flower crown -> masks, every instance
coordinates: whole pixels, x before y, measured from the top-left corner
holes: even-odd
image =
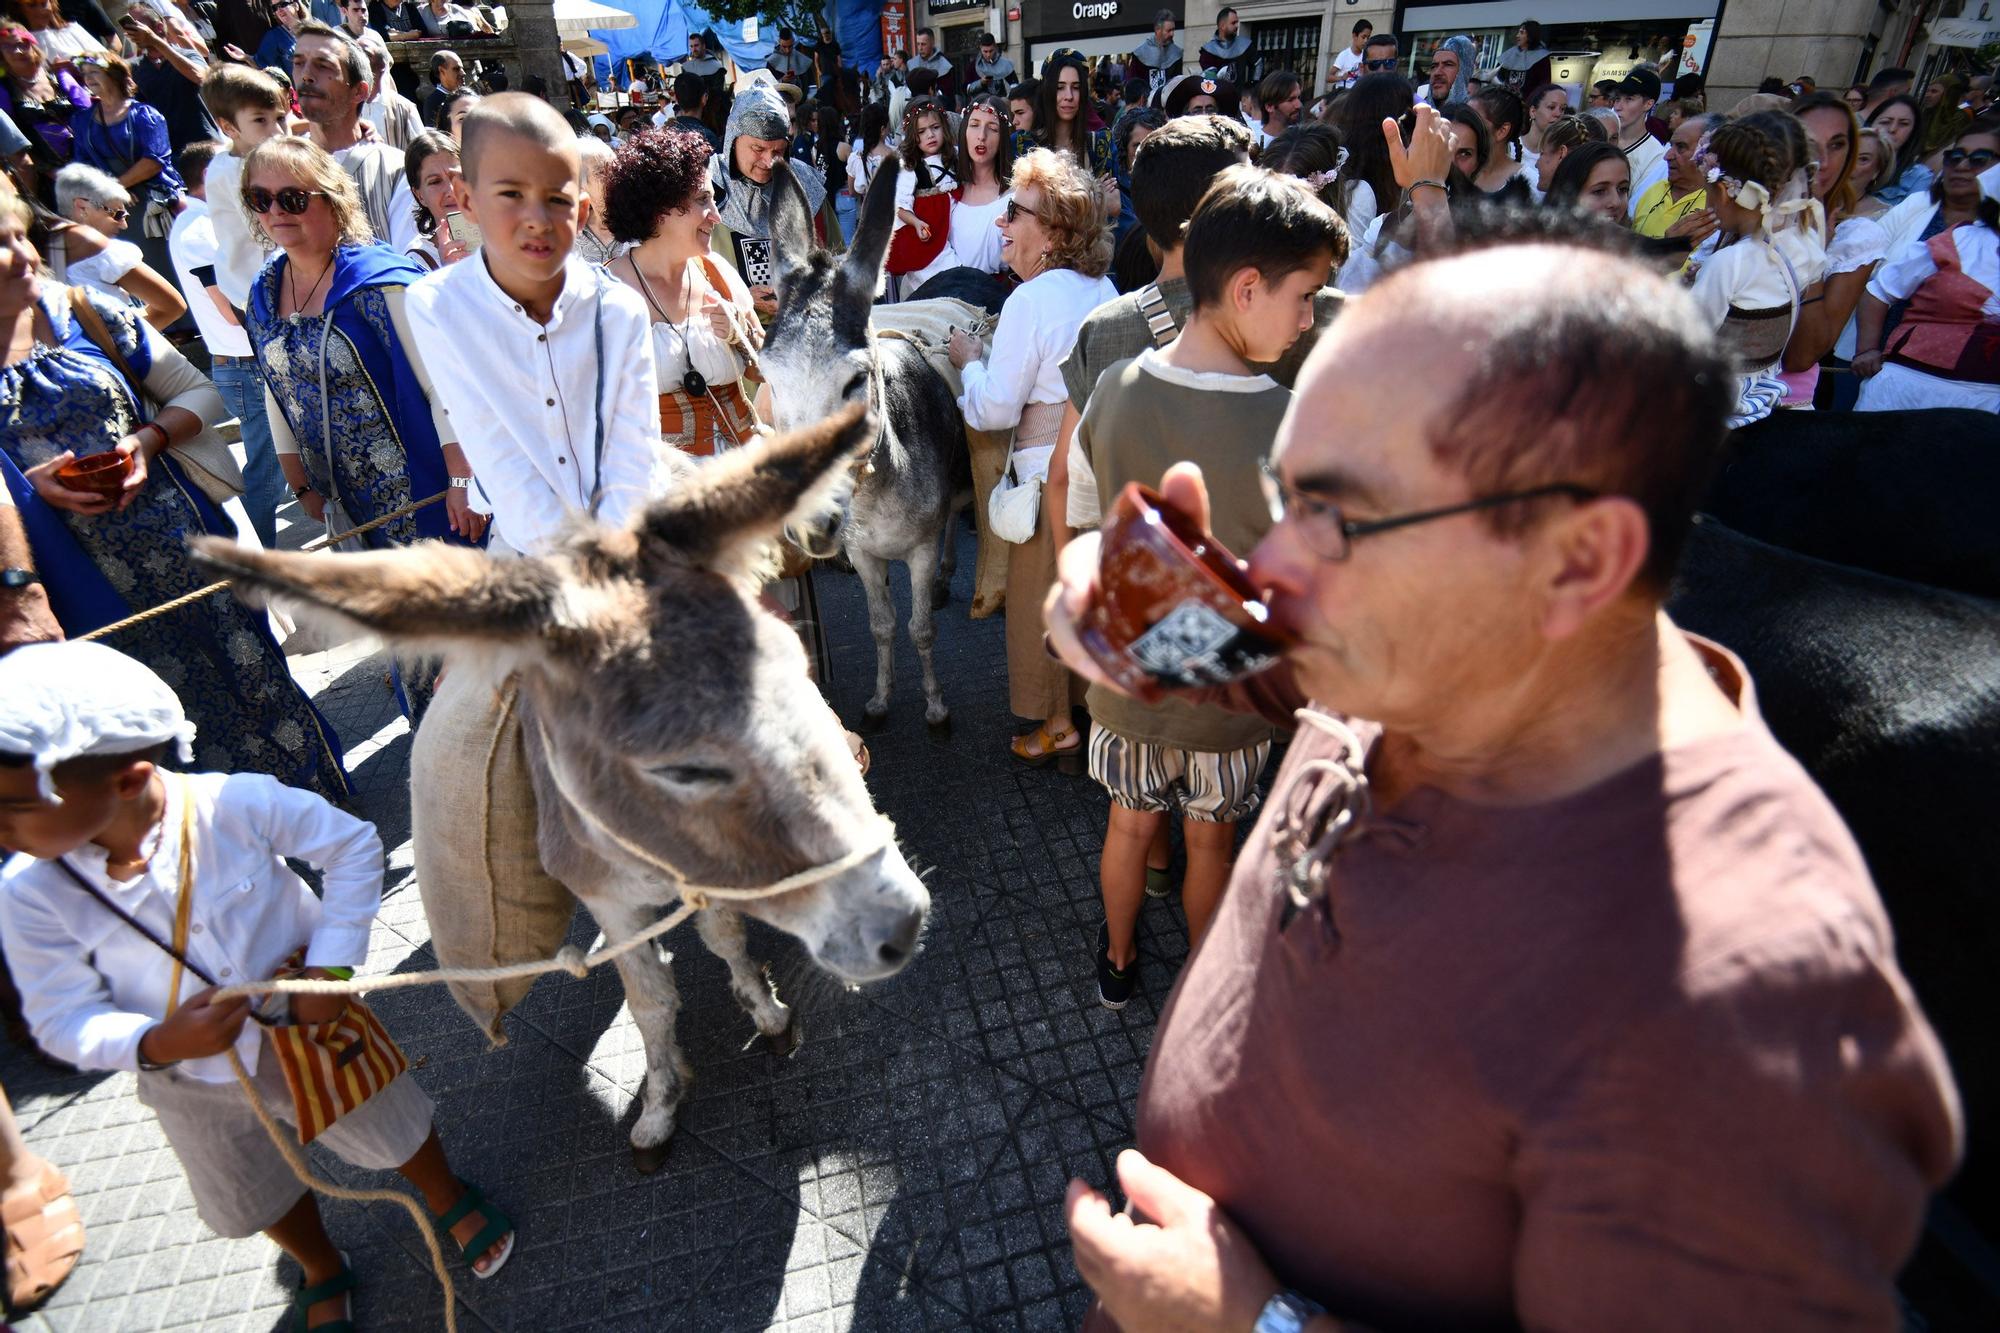
[[[1771,202],[1771,193],[1763,184],[1754,180],[1746,181],[1727,174],[1712,147],[1712,133],[1705,133],[1695,151],[1694,162],[1710,185],[1722,185],[1725,195],[1740,207],[1766,215]]]

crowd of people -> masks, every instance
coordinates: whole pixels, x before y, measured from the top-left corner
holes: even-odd
[[[1015,762],[1083,768],[1110,796],[1093,954],[1100,1004],[1120,1010],[1135,990],[1145,901],[1179,892],[1194,949],[1156,1040],[1122,1183],[1136,1216],[1073,1187],[1069,1219],[1102,1327],[1322,1328],[1342,1321],[1676,1327],[1807,1310],[1883,1325],[1925,1200],[1957,1161],[1959,1112],[1942,1054],[1897,969],[1879,902],[1837,816],[1762,727],[1740,661],[1675,629],[1659,608],[1694,501],[1727,432],[1784,411],[2000,406],[2000,125],[1979,86],[1888,71],[1845,96],[1789,84],[1723,110],[1643,65],[1572,106],[1531,22],[1492,71],[1465,37],[1439,43],[1414,81],[1395,38],[1358,23],[1325,91],[1254,65],[1233,9],[1189,59],[1167,11],[1127,59],[1056,52],[1024,79],[987,36],[974,60],[947,60],[928,29],[865,80],[824,29],[810,47],[782,28],[764,78],[747,79],[697,34],[674,74],[641,76],[606,114],[471,83],[456,53],[436,51],[421,100],[394,84],[385,33],[452,34],[476,9],[352,2],[328,23],[281,2],[266,32],[217,34],[169,0],[93,35],[49,0],[8,0],[1,231],[0,648],[74,638],[203,588],[191,535],[273,545],[290,504],[344,550],[442,540],[505,558],[549,552],[581,517],[619,526],[693,466],[751,442],[784,384],[762,382],[756,355],[779,308],[771,212],[795,188],[823,246],[843,246],[884,163],[895,162],[895,219],[880,304],[977,289],[999,309],[989,337],[950,336],[965,426],[1010,435],[1005,488],[1034,500],[1008,551],[1006,652]],[[340,1319],[351,1278],[308,1205],[271,1162],[227,1164],[216,1094],[249,1012],[195,1004],[140,945],[128,976],[89,963],[62,873],[171,935],[190,892],[158,829],[238,843],[288,906],[255,937],[218,919],[196,956],[261,977],[298,947],[316,970],[360,962],[380,856],[351,825],[339,743],[290,675],[270,619],[223,591],[119,630],[115,653],[20,649],[0,665],[0,843],[19,851],[0,887],[0,927],[37,1036],[79,1066],[135,1070],[218,1233],[266,1232],[303,1266],[302,1326]],[[1302,642],[1276,671],[1229,690],[1139,702],[1077,646],[1102,522],[1130,482],[1157,486],[1249,566]],[[419,1094],[332,1147],[415,1181],[483,1277],[506,1261],[512,1223],[447,1168]],[[18,1299],[52,1290],[82,1245],[74,1220],[46,1224],[8,1260]],[[332,858],[324,907],[270,867],[283,855]],[[54,1200],[49,1171],[6,1130],[16,1181]],[[399,668],[398,702],[418,718],[445,685]],[[97,708],[114,689],[150,702],[116,717]],[[78,467],[113,459],[108,488]]]

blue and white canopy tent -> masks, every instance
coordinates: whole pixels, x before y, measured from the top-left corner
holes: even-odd
[[[601,86],[606,85],[612,68],[621,70],[627,57],[649,56],[663,64],[687,53],[689,33],[712,33],[729,57],[741,68],[761,69],[774,48],[777,24],[768,19],[751,24],[718,20],[699,6],[680,0],[596,0],[631,16],[632,26],[588,29],[588,37],[604,45],[607,54],[595,57]],[[842,63],[871,73],[881,59],[879,5],[862,0],[833,0],[835,28],[842,50]],[[755,31],[754,41],[745,31]]]

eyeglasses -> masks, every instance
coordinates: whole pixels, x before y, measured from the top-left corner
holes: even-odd
[[[1579,502],[1597,498],[1599,493],[1575,484],[1560,483],[1476,499],[1461,504],[1364,521],[1346,520],[1336,502],[1301,492],[1283,482],[1272,463],[1267,460],[1261,465],[1260,479],[1274,525],[1291,518],[1308,549],[1327,561],[1338,562],[1348,559],[1354,539],[1454,516],[1542,498],[1562,496]]]
[[[98,210],[116,221],[123,222],[128,219],[128,208],[122,205],[109,207],[97,206]]]
[[[1364,60],[1363,67],[1368,70],[1375,71],[1390,71],[1395,69],[1398,63],[1398,58],[1392,57],[1382,59]]]
[[[274,204],[288,214],[296,216],[304,214],[310,206],[311,200],[317,197],[327,197],[326,192],[295,187],[284,188],[274,193],[260,186],[245,191],[244,198],[252,212],[261,216],[270,212]]]
[[[1011,225],[1022,215],[1026,215],[1040,221],[1045,221],[1042,215],[1035,211],[1019,204],[1016,200],[1010,199],[1005,210],[1005,221]]]
[[[1968,151],[1958,148],[1944,150],[1942,161],[1948,167],[1956,167],[1969,162],[1975,169],[1982,170],[2000,160],[2000,153],[1985,149]]]

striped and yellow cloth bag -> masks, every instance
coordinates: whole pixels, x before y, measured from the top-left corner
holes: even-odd
[[[406,1057],[369,1007],[357,999],[350,999],[337,1017],[318,1024],[285,1024],[267,1031],[293,1099],[301,1144],[309,1143],[344,1114],[354,1111],[408,1068]]]

